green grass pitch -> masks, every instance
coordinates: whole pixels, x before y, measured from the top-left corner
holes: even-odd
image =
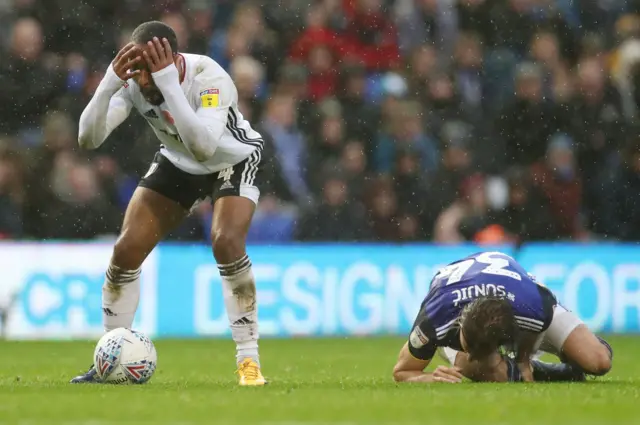
[[[390,372],[403,338],[372,338],[261,340],[261,353],[264,373],[272,382],[265,388],[241,388],[236,385],[233,342],[224,340],[158,340],[159,369],[149,384],[140,386],[70,385],[67,380],[90,363],[94,342],[0,342],[0,425],[67,424],[111,425],[122,424],[319,424],[396,424],[437,425],[466,424],[517,425],[576,424],[581,425],[640,424],[640,365],[637,360],[640,349],[640,337],[608,337],[615,350],[614,368],[607,377],[583,384],[473,384],[396,385],[391,379]]]

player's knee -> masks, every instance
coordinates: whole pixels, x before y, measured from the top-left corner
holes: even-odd
[[[230,229],[212,231],[211,239],[214,255],[218,263],[223,264],[232,262],[243,256],[245,249],[245,238],[241,233]]]
[[[611,353],[605,345],[601,345],[598,349],[594,350],[588,361],[588,367],[585,368],[588,373],[593,375],[600,376],[604,375],[609,372],[612,366],[612,360]]]

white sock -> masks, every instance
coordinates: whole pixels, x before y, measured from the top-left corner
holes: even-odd
[[[226,265],[218,265],[222,279],[224,300],[232,334],[237,349],[236,358],[238,364],[248,357],[251,358],[259,364],[258,343],[259,338],[257,316],[256,288],[249,258],[246,254],[240,259]]]
[[[106,274],[106,277],[102,292],[103,324],[106,332],[120,327],[131,328],[138,305],[140,294],[140,278],[141,270],[124,270],[114,265],[110,265]]]

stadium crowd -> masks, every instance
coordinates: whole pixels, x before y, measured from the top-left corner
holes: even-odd
[[[230,73],[238,88],[241,111],[266,140],[262,197],[249,238],[251,242],[279,242],[292,240],[389,241],[433,240],[441,243],[546,240],[640,240],[640,135],[638,130],[640,83],[640,1],[500,0],[211,0],[0,0],[0,237],[10,239],[87,239],[117,235],[125,207],[141,175],[145,173],[159,145],[142,117],[134,113],[98,151],[87,152],[77,149],[77,120],[118,48],[126,43],[132,29],[143,20],[159,19],[175,28],[182,51],[210,55]],[[173,240],[206,241],[212,209],[207,202],[198,205],[184,225],[169,237]]]

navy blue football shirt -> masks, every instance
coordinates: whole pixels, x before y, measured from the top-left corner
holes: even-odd
[[[539,333],[547,329],[552,319],[554,306],[557,302],[554,295],[545,287],[539,283],[511,257],[499,252],[485,252],[472,255],[452,263],[438,271],[431,283],[430,289],[421,306],[409,339],[409,351],[417,358],[427,360],[433,357],[437,347],[449,347],[460,350],[458,318],[465,306],[477,298],[484,296],[501,296],[510,301],[519,328],[524,331]]]

